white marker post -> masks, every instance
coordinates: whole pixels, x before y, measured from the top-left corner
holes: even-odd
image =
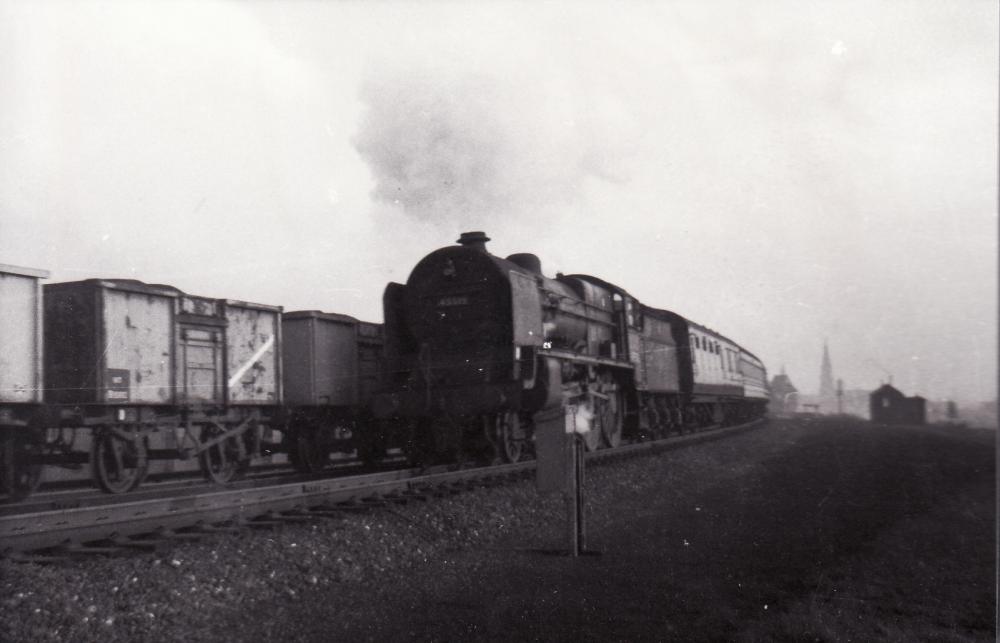
[[[586,528],[583,485],[585,472],[583,439],[582,435],[591,430],[592,415],[586,405],[571,405],[566,408],[565,421],[568,446],[565,453],[568,459],[565,491],[568,520],[568,532],[571,555],[575,557],[586,551]]]

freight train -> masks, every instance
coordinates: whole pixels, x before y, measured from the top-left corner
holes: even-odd
[[[320,311],[283,312],[282,307],[189,295],[173,287],[130,280],[92,280],[42,285],[46,271],[0,265],[0,437],[2,441],[2,491],[10,500],[24,498],[36,488],[46,467],[87,467],[98,486],[111,494],[132,491],[144,480],[152,464],[196,463],[207,479],[223,484],[245,474],[251,463],[279,454],[301,471],[314,472],[328,465],[331,453],[351,453],[373,462],[398,446],[415,462],[475,460],[513,462],[530,455],[537,414],[571,403],[583,408],[593,422],[584,438],[588,448],[751,420],[765,414],[767,397],[765,368],[758,358],[728,338],[672,312],[646,306],[620,287],[587,275],[544,276],[537,256],[519,253],[502,259],[487,252],[484,232],[463,233],[457,245],[436,250],[417,263],[405,285],[390,283],[384,292],[384,326]]]

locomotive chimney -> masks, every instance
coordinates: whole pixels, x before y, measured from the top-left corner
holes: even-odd
[[[530,272],[540,275],[542,274],[540,259],[537,255],[530,253],[516,253],[508,256],[506,259],[518,266]]]
[[[483,231],[471,231],[461,233],[460,238],[456,241],[461,245],[473,249],[486,252],[486,242],[490,240]]]

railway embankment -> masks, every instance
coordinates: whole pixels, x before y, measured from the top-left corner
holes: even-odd
[[[2,563],[2,640],[681,640],[889,640],[995,640],[995,432],[943,427],[873,427],[861,422],[773,422],[765,428],[656,455],[589,468],[587,480],[588,547],[599,554],[573,559],[551,553],[565,545],[565,517],[559,496],[538,497],[531,480],[270,531],[219,536],[170,548],[164,555],[73,561],[47,566]]]

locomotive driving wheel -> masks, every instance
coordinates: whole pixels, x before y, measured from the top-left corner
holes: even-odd
[[[221,484],[225,484],[241,476],[249,467],[250,460],[245,448],[241,449],[240,440],[242,436],[229,436],[212,445],[199,454],[199,460],[203,475],[210,481]],[[225,434],[225,429],[217,425],[210,424],[203,427],[200,438],[202,442],[210,442]]]
[[[133,490],[139,486],[146,476],[148,468],[148,459],[145,441],[138,431],[128,432],[107,428],[96,430],[92,443],[91,456],[93,476],[100,488],[109,493],[116,494],[125,493]]]
[[[508,463],[518,462],[523,454],[525,439],[524,433],[520,426],[518,414],[513,410],[486,416],[487,430],[491,437],[490,442],[495,448],[498,460]]]
[[[44,442],[43,433],[35,428],[5,432],[2,443],[2,476],[0,476],[0,491],[9,495],[11,501],[18,501],[27,497],[36,490],[41,481],[42,465],[31,461],[33,457],[41,453]]]

